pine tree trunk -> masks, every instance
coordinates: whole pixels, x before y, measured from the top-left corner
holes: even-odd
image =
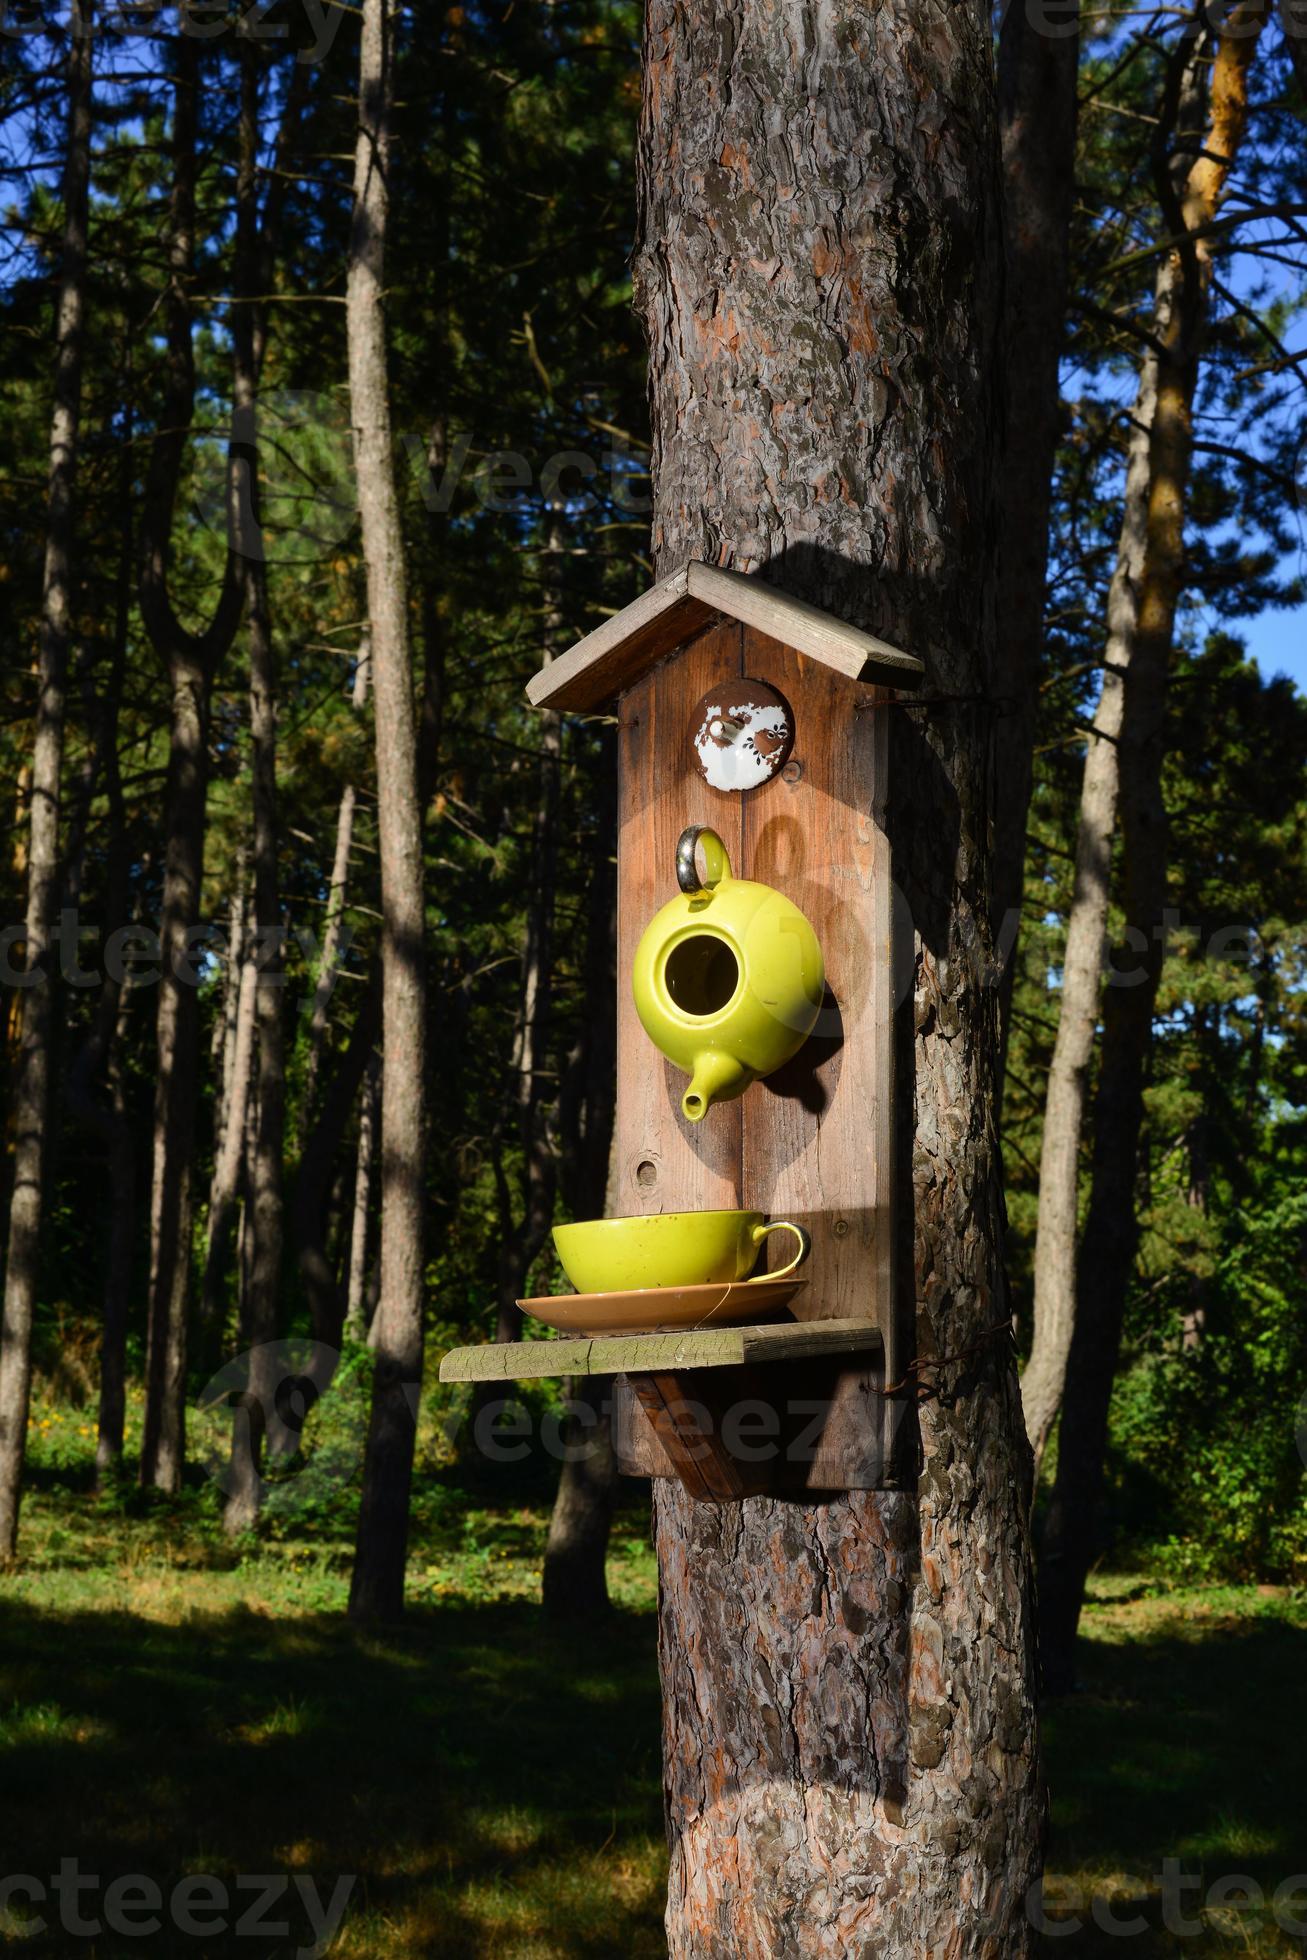
[[[168,672],[171,702],[170,755],[164,809],[166,849],[161,923],[162,980],[159,988],[145,1411],[140,1481],[170,1492],[180,1488],[185,1456],[184,1393],[187,1358],[199,1030],[197,975],[185,944],[199,917],[207,810],[208,729],[213,680],[239,625],[249,582],[242,536],[249,532],[239,402],[235,402],[227,471],[228,539],[221,589],[208,625],[198,633],[186,628],[172,604],[168,578],[172,527],[196,390],[191,294],[194,281],[199,93],[201,86],[199,43],[184,21],[173,42],[174,78],[169,213],[165,384],[145,489],[140,604],[143,623]],[[292,143],[306,94],[305,69],[295,67],[288,91],[257,253],[260,289],[266,289]],[[257,383],[263,352],[262,326],[256,319],[246,365]],[[248,280],[251,245],[246,238],[243,276]],[[241,393],[241,375],[235,370],[233,396]]]
[[[221,1128],[217,1140],[208,1214],[206,1260],[201,1292],[200,1327],[204,1347],[215,1349],[223,1329],[225,1284],[230,1264],[231,1241],[241,1187],[246,1126],[255,1051],[257,971],[254,959],[243,957],[235,985],[235,1016],[229,1046],[231,1071],[224,1094]]]
[[[539,715],[539,757],[517,1023],[513,1047],[510,1110],[523,1165],[520,1212],[507,1178],[497,1163],[501,1222],[496,1339],[504,1343],[521,1337],[521,1314],[516,1304],[553,1221],[558,1166],[546,1129],[541,1100],[541,1070],[546,1066],[552,1008],[551,970],[556,902],[558,829],[561,786],[562,723],[560,715],[546,710]],[[546,666],[556,653],[562,624],[560,565],[564,534],[562,509],[554,504],[547,515],[542,571],[545,606],[543,652]]]
[[[117,1479],[122,1467],[126,1408],[126,1349],[137,1214],[137,1134],[128,1113],[124,1061],[134,997],[132,989],[105,974],[91,1030],[69,1073],[68,1099],[77,1116],[102,1140],[108,1189],[108,1253],[105,1265],[96,1458],[97,1486],[105,1486]],[[113,651],[108,680],[101,699],[98,744],[102,758],[109,827],[104,903],[105,919],[125,921],[130,913],[131,858],[118,745],[118,720],[126,676],[134,576],[131,501],[132,462],[130,442],[125,439],[120,460],[121,529]],[[94,1088],[103,1071],[110,1097],[107,1106],[96,1099]],[[130,363],[122,392],[129,398]],[[128,406],[127,435],[133,420]]]
[[[1076,1313],[1076,1269],[1081,1148],[1089,1072],[1097,1030],[1118,798],[1118,750],[1136,622],[1136,595],[1143,564],[1149,473],[1149,438],[1157,391],[1156,357],[1144,353],[1129,435],[1121,533],[1109,595],[1102,685],[1091,728],[1082,777],[1071,906],[1068,917],[1057,1031],[1047,1084],[1042,1137],[1035,1261],[1032,1347],[1021,1380],[1027,1433],[1034,1453],[1036,1478],[1061,1403]],[[1160,280],[1157,299],[1165,303]]]
[[[160,921],[161,977],[158,989],[145,1408],[140,1475],[142,1484],[173,1493],[181,1487],[185,1449],[184,1395],[187,1356],[199,1037],[198,974],[189,939],[199,920],[207,806],[209,716],[213,677],[236,631],[243,602],[243,583],[233,535],[229,537],[221,589],[208,626],[198,634],[184,626],[171,603],[168,578],[172,526],[196,389],[191,300],[195,251],[199,57],[196,39],[184,31],[175,37],[171,182],[167,242],[169,281],[165,302],[167,349],[158,427],[152,445],[143,506],[140,605],[143,623],[167,671],[170,705],[169,760],[164,799],[165,857]],[[235,456],[229,460],[229,488],[234,485]]]
[[[566,1073],[560,1103],[561,1158],[560,1177],[566,1206],[573,1219],[613,1216],[619,1209],[612,1185],[612,1145],[615,1109],[616,1025],[616,866],[609,841],[616,835],[616,755],[610,742],[601,751],[595,868],[588,893],[584,1027]],[[565,1396],[576,1406],[564,1428],[564,1455],[542,1568],[542,1602],[552,1618],[585,1622],[608,1609],[606,1561],[617,1475],[611,1436],[611,1380],[582,1376],[564,1384]]]
[[[364,1081],[360,1104],[346,1303],[345,1327],[353,1340],[363,1342],[368,1332],[365,1304],[369,1216],[372,1187],[372,1174],[378,1111],[379,1074],[374,1057],[369,1063]]]
[[[1004,1053],[1024,892],[1025,846],[1043,639],[1046,570],[1054,464],[1061,417],[1060,362],[1068,291],[1079,68],[1078,0],[1071,0],[1065,20],[1036,15],[1021,3],[1006,6],[998,47],[998,95],[1003,167],[1006,277],[1004,335],[1007,404],[1004,461],[1000,482],[997,598],[1000,627],[996,644],[995,806],[992,917],[996,947],[1004,963],[1001,994]]]
[[[215,1170],[222,1153],[222,1145],[237,1056],[237,1042],[241,989],[245,963],[245,936],[248,911],[244,852],[242,848],[237,855],[235,886],[230,908],[223,989],[222,1016],[216,1017],[211,1052],[216,1078],[214,1105],[214,1148]],[[211,1221],[214,1208],[214,1192],[211,1184],[209,1215]]]
[[[67,73],[68,102],[61,276],[55,310],[54,404],[51,423],[46,542],[38,670],[38,698],[29,791],[25,952],[26,986],[22,998],[21,1044],[9,1106],[14,1155],[0,1343],[0,1566],[12,1560],[16,1549],[30,1392],[32,1332],[37,1295],[50,1097],[53,1026],[52,936],[55,920],[66,673],[75,599],[75,495],[84,344],[85,291],[92,115],[92,25],[89,9],[69,41]]]
[[[386,0],[363,0],[353,218],[347,270],[347,322],[351,408],[372,651],[382,912],[383,1018],[381,1293],[377,1312],[373,1392],[349,1611],[358,1619],[395,1618],[402,1612],[410,1493],[423,1342],[423,1272],[424,892],[415,703],[408,629],[406,572],[395,476],[387,374],[384,274],[392,68]]]
[[[1021,1381],[1027,1431],[1035,1457],[1036,1477],[1062,1402],[1078,1311],[1077,1253],[1081,1156],[1090,1068],[1097,1034],[1119,796],[1121,740],[1133,693],[1140,596],[1146,571],[1152,474],[1151,442],[1159,391],[1159,357],[1151,344],[1143,350],[1129,433],[1121,531],[1108,599],[1102,687],[1093,719],[1082,778],[1071,907],[1068,918],[1058,1025],[1048,1079],[1041,1150],[1032,1347]],[[1206,88],[1206,50],[1192,46],[1159,136],[1168,142],[1201,126]],[[1167,332],[1178,299],[1179,260],[1167,256],[1159,266],[1154,291],[1154,322],[1157,333]],[[1188,158],[1183,153],[1171,168],[1179,190],[1188,176]]]
[[[302,1149],[292,1208],[292,1228],[298,1268],[307,1299],[314,1341],[333,1351],[339,1345],[347,1307],[327,1251],[329,1201],[335,1164],[360,1090],[375,1063],[381,1016],[380,970],[374,969],[341,1062],[323,1096],[321,1109]]]
[[[117,994],[117,1011],[107,1069],[110,1105],[105,1122],[111,1215],[104,1289],[96,1457],[97,1483],[104,1484],[118,1475],[122,1465],[126,1411],[126,1354],[137,1209],[136,1130],[128,1115],[122,1065],[132,1001],[130,990]]]
[[[307,1135],[312,1119],[317,1077],[327,1025],[327,1012],[336,981],[345,920],[345,907],[357,793],[352,784],[345,784],[339,805],[336,838],[317,978],[310,1018],[300,1109],[300,1142]]]
[[[898,876],[916,929],[916,1032],[905,1027],[898,1088],[903,1226],[915,1253],[918,1352],[938,1358],[941,1390],[921,1403],[922,1475],[914,1492],[847,1494],[816,1505],[755,1498],[721,1508],[694,1502],[671,1480],[655,1485],[670,1877],[667,1931],[672,1956],[1025,1955],[1032,1945],[1025,1897],[1039,1870],[1042,1821],[1025,1508],[1029,1458],[1003,1322],[1002,1207],[994,1126],[997,1013],[969,951],[989,920],[990,725],[984,714],[944,705],[892,717],[891,824]],[[651,346],[657,572],[695,556],[752,571],[924,656],[929,696],[993,692],[992,544],[1001,243],[993,69],[987,14],[908,0],[895,9],[853,14],[825,0],[788,0],[768,11],[739,0],[696,11],[653,0],[647,18],[637,287]]]
[[[565,1381],[564,1394],[571,1407],[561,1433],[565,1455],[551,1518],[542,1572],[542,1605],[552,1619],[591,1627],[610,1607],[606,1578],[606,1557],[616,1486],[617,1471],[611,1436],[610,1400],[613,1386],[609,1378],[586,1376]]]
[[[237,290],[246,302],[234,325],[234,400],[243,474],[238,542],[244,563],[249,644],[256,984],[254,1010],[257,1033],[257,1090],[247,1198],[250,1256],[244,1334],[252,1355],[249,1419],[235,1421],[224,1528],[232,1536],[254,1525],[260,1504],[263,1443],[267,1415],[277,1384],[269,1374],[267,1351],[276,1337],[282,1246],[282,1161],[285,1121],[285,1060],[283,1023],[284,953],[277,855],[277,666],[268,607],[265,546],[260,503],[257,379],[263,356],[262,308],[255,302],[260,289],[260,236],[257,199],[259,126],[258,57],[253,42],[242,42],[237,197]]]
[[[1162,786],[1169,670],[1184,572],[1185,507],[1193,444],[1192,416],[1210,295],[1212,238],[1199,236],[1181,245],[1172,260],[1174,282],[1166,315],[1157,319],[1157,394],[1150,435],[1148,501],[1134,643],[1118,747],[1126,933],[1114,960],[1115,978],[1105,991],[1102,1057],[1095,1108],[1091,1196],[1077,1278],[1078,1302],[1059,1435],[1058,1470],[1041,1547],[1041,1631],[1046,1682],[1057,1693],[1073,1682],[1075,1637],[1088,1572],[1096,1555],[1108,1418],[1125,1308],[1138,1242],[1136,1181],[1153,1016],[1165,949],[1169,833]],[[1228,18],[1216,40],[1206,132],[1200,114],[1181,113],[1175,170],[1159,146],[1156,185],[1167,234],[1182,237],[1211,226],[1246,127],[1248,78],[1268,0],[1246,0]],[[1195,38],[1185,68],[1174,70],[1173,98],[1183,103],[1195,77],[1206,77],[1210,52]]]
[[[180,1489],[184,1464],[184,1400],[193,1208],[194,1123],[198,1086],[198,975],[188,943],[199,918],[207,793],[210,678],[206,665],[177,648],[171,658],[170,754],[164,808],[166,842],[160,929],[161,965],[156,1031],[156,1076],[152,1160],[150,1284],[146,1371],[146,1404],[141,1463],[141,1483],[173,1493]]]

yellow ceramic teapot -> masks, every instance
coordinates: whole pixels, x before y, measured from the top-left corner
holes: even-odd
[[[693,825],[679,839],[676,864],[681,893],[658,912],[640,939],[633,963],[633,993],[641,1024],[662,1053],[693,1077],[682,1099],[682,1112],[691,1123],[702,1119],[711,1103],[736,1097],[757,1077],[771,1073],[794,1055],[814,1028],[824,991],[824,967],[820,948],[809,921],[785,895],[763,884],[733,877],[725,847],[715,830]],[[707,877],[701,881],[696,866],[696,846],[703,846]]]

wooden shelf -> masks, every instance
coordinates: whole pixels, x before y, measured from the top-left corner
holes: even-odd
[[[477,1382],[540,1379],[557,1376],[660,1373],[722,1368],[883,1350],[881,1328],[869,1321],[844,1319],[686,1330],[679,1332],[487,1344],[449,1350],[442,1358],[438,1375],[442,1382]]]

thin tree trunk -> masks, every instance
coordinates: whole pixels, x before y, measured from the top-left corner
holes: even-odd
[[[363,0],[354,206],[347,269],[347,324],[351,407],[372,653],[382,914],[383,1018],[381,1294],[377,1312],[373,1392],[350,1606],[356,1619],[393,1618],[402,1613],[409,1505],[423,1345],[423,1272],[424,894],[416,722],[402,531],[396,491],[387,373],[384,273],[393,56],[385,0]]]
[[[194,413],[195,381],[190,294],[194,275],[199,67],[198,42],[184,25],[176,40],[168,262],[166,384],[146,483],[140,604],[143,623],[167,668],[171,694],[170,759],[163,814],[167,846],[160,930],[163,972],[159,991],[145,1412],[141,1482],[169,1491],[179,1488],[185,1461],[184,1410],[198,1055],[197,977],[184,949],[199,912],[207,803],[208,725],[213,679],[241,621],[249,580],[240,546],[245,467],[235,426],[228,457],[228,544],[221,591],[209,625],[198,635],[184,628],[167,591],[170,538],[186,441]],[[306,70],[296,67],[287,96],[259,246],[260,290],[266,289],[288,173],[288,159],[305,97]],[[262,324],[256,324],[251,368],[256,383],[263,355]]]
[[[96,1463],[97,1484],[112,1482],[121,1469],[126,1411],[126,1344],[136,1220],[137,1137],[127,1109],[123,1062],[134,991],[106,974],[101,987],[92,1026],[69,1071],[67,1097],[74,1116],[102,1141],[109,1198],[103,1305]],[[101,705],[99,745],[104,765],[110,828],[104,907],[106,921],[123,921],[128,917],[131,864],[117,745],[118,710],[126,671],[131,580],[129,528],[126,524],[112,667]],[[109,1093],[107,1107],[95,1095],[95,1084],[103,1072]]]
[[[1081,1155],[1090,1071],[1098,1025],[1119,796],[1121,742],[1135,685],[1139,601],[1147,568],[1152,470],[1152,435],[1159,393],[1159,356],[1150,345],[1142,354],[1127,449],[1127,468],[1118,555],[1108,596],[1103,678],[1085,759],[1077,831],[1074,878],[1064,954],[1059,1018],[1045,1101],[1034,1274],[1033,1344],[1022,1378],[1023,1405],[1038,1476],[1049,1437],[1061,1408],[1077,1313],[1077,1257]],[[1169,141],[1201,127],[1206,89],[1206,51],[1192,45],[1177,91],[1172,90],[1163,140]],[[1158,268],[1154,296],[1154,328],[1165,333],[1177,305],[1179,259],[1166,257]],[[1184,153],[1170,167],[1181,189],[1189,172]]]
[[[104,1485],[118,1475],[122,1464],[126,1411],[126,1353],[137,1208],[136,1130],[128,1114],[123,1073],[123,1060],[132,1002],[130,989],[120,992],[107,1070],[111,1110],[104,1130],[108,1144],[111,1215],[104,1290],[96,1458],[97,1484]]]
[[[301,1144],[312,1119],[316,1082],[327,1024],[327,1011],[336,982],[345,917],[345,908],[356,801],[355,786],[347,783],[341,793],[334,853],[317,978],[310,1019],[300,1112],[300,1136]]]
[[[236,1012],[230,1047],[231,1075],[224,1098],[223,1122],[215,1158],[208,1213],[206,1260],[201,1293],[200,1323],[207,1346],[213,1344],[221,1330],[223,1318],[223,1294],[229,1266],[232,1233],[241,1191],[246,1131],[255,1042],[257,971],[253,957],[242,960],[236,992]]]
[[[521,1211],[517,1218],[508,1179],[498,1165],[501,1224],[496,1339],[504,1343],[520,1337],[522,1315],[516,1304],[553,1221],[558,1165],[546,1129],[541,1105],[542,1069],[546,1066],[552,1006],[551,968],[556,904],[558,829],[561,786],[562,723],[560,715],[547,710],[539,715],[539,758],[518,1017],[512,1057],[512,1110],[522,1165]],[[545,598],[543,649],[546,666],[556,652],[562,625],[560,567],[565,523],[559,506],[551,506],[547,519],[542,575]]]
[[[1078,1274],[1078,1303],[1059,1435],[1058,1470],[1041,1548],[1041,1628],[1046,1683],[1057,1693],[1074,1678],[1075,1637],[1086,1579],[1095,1554],[1109,1411],[1126,1302],[1138,1244],[1136,1179],[1153,1016],[1165,949],[1168,834],[1162,784],[1169,672],[1177,607],[1183,586],[1185,506],[1193,443],[1192,414],[1209,303],[1212,241],[1201,236],[1187,240],[1174,255],[1175,281],[1168,313],[1155,324],[1159,342],[1157,396],[1151,431],[1149,495],[1135,637],[1118,751],[1124,863],[1125,947],[1105,998],[1102,1058],[1096,1102],[1091,1195]],[[1267,10],[1266,0],[1251,0],[1233,10],[1217,39],[1206,134],[1199,115],[1185,116],[1178,130],[1175,171],[1159,144],[1155,178],[1167,233],[1181,237],[1211,225],[1246,127],[1248,75]],[[1204,58],[1196,40],[1188,70]]]
[[[52,939],[58,870],[58,840],[66,679],[75,597],[75,495],[85,333],[85,290],[92,116],[92,22],[89,5],[69,43],[67,72],[68,108],[61,274],[55,313],[54,407],[52,412],[37,707],[29,797],[25,947],[26,989],[23,996],[21,1047],[10,1101],[14,1156],[0,1346],[0,1566],[12,1560],[16,1550],[30,1392],[32,1332],[39,1281],[40,1236],[46,1169],[53,1029]]]
[[[1121,535],[1108,599],[1103,678],[1084,763],[1077,829],[1074,878],[1063,959],[1058,1022],[1045,1099],[1034,1273],[1033,1340],[1021,1382],[1027,1432],[1034,1453],[1036,1478],[1061,1403],[1076,1312],[1076,1260],[1081,1143],[1090,1068],[1097,1029],[1118,798],[1118,750],[1136,619],[1136,597],[1143,563],[1149,476],[1149,440],[1157,389],[1156,360],[1150,350],[1143,357],[1129,435]],[[1158,304],[1166,299],[1159,279]]]
[[[585,1375],[564,1382],[564,1394],[571,1407],[561,1433],[565,1454],[550,1522],[542,1572],[542,1602],[545,1613],[554,1620],[591,1625],[610,1610],[605,1566],[617,1479],[611,1431],[612,1379]]]
[[[564,1080],[560,1106],[562,1149],[560,1172],[564,1199],[573,1218],[611,1216],[617,1207],[612,1184],[612,1146],[615,1105],[616,1027],[616,866],[610,840],[616,835],[616,756],[611,741],[601,750],[595,870],[588,896],[584,1027]],[[546,1612],[556,1619],[586,1621],[607,1609],[606,1559],[617,1474],[611,1439],[611,1380],[580,1376],[566,1383],[564,1393],[576,1407],[564,1430],[564,1457],[543,1561],[542,1600]]]
[[[241,44],[240,142],[237,193],[237,292],[247,301],[235,324],[235,407],[245,473],[239,542],[244,561],[249,642],[256,953],[257,1099],[247,1201],[251,1251],[244,1334],[253,1355],[249,1409],[235,1425],[224,1528],[232,1536],[254,1525],[260,1502],[263,1445],[267,1411],[276,1386],[268,1371],[267,1350],[275,1339],[282,1250],[282,1162],[285,1122],[285,1060],[283,1019],[284,955],[277,855],[277,665],[268,611],[266,562],[259,489],[259,441],[256,389],[263,351],[262,309],[254,304],[261,274],[257,190],[259,125],[258,58],[252,41]]]
[[[995,659],[995,800],[992,917],[996,947],[1005,964],[999,991],[1004,1054],[1016,963],[1040,668],[1053,473],[1060,423],[1061,399],[1059,367],[1068,291],[1080,45],[1077,0],[1056,23],[1033,15],[1022,0],[1008,0],[998,48],[998,96],[1004,179],[1006,424],[1004,465],[1000,481],[997,594],[999,626]]]
[[[185,445],[194,411],[195,381],[190,291],[194,274],[199,67],[197,41],[183,32],[176,37],[166,310],[167,344],[164,387],[145,491],[140,601],[143,623],[167,671],[170,695],[170,742],[163,819],[166,842],[160,924],[161,978],[158,990],[145,1414],[140,1475],[143,1484],[171,1492],[180,1489],[185,1453],[184,1390],[187,1353],[199,1032],[198,975],[188,941],[199,919],[207,798],[209,712],[213,677],[239,623],[244,587],[230,536],[220,595],[209,625],[198,635],[182,626],[167,591],[170,540]]]
[[[941,1358],[943,1392],[921,1402],[922,1477],[914,1493],[849,1493],[818,1503],[696,1504],[673,1479],[655,1485],[665,1777],[672,1859],[666,1934],[673,1960],[764,1960],[864,1953],[1021,1957],[1032,1948],[1025,1898],[1039,1871],[1043,1808],[1035,1721],[1025,1444],[1014,1369],[1003,1337],[1002,1204],[994,1125],[997,1022],[968,955],[973,920],[988,923],[989,738],[981,716],[948,710],[892,717],[891,838],[918,940],[915,1040],[905,1024],[898,1098],[903,1226],[914,1236],[918,1352]],[[1000,213],[993,66],[987,14],[914,1],[864,14],[818,0],[693,9],[653,0],[647,12],[637,288],[652,351],[656,570],[665,575],[691,556],[767,574],[785,589],[923,654],[932,694],[975,696],[992,684],[992,458],[998,419]]]
[[[344,933],[346,901],[357,799],[355,785],[348,784],[342,789],[323,937],[311,1017],[298,1123],[301,1152],[311,1131],[317,1079],[326,1032],[328,1006],[337,981],[337,970]],[[360,714],[367,702],[371,671],[370,635],[365,627],[357,654],[351,704]]]
[[[368,1065],[361,1097],[350,1245],[345,1326],[352,1340],[363,1342],[368,1332],[365,1305],[369,1211],[371,1198],[373,1161],[378,1111],[379,1074],[374,1056]]]
[[[222,1015],[216,1018],[211,1053],[217,1079],[214,1118],[214,1145],[215,1165],[220,1155],[236,1060],[236,1045],[241,987],[245,961],[245,940],[248,905],[244,848],[238,851],[234,890],[231,903],[224,977]],[[210,1217],[214,1207],[211,1194]]]
[[[381,1018],[380,973],[374,970],[343,1057],[323,1097],[320,1113],[304,1144],[297,1176],[292,1213],[293,1240],[299,1272],[309,1307],[313,1338],[329,1350],[338,1347],[347,1310],[327,1249],[329,1201],[335,1163],[361,1086],[374,1063]]]
[[[104,1286],[96,1460],[97,1485],[106,1486],[121,1473],[126,1417],[126,1349],[136,1224],[138,1170],[136,1129],[128,1114],[123,1062],[134,993],[106,973],[92,1033],[70,1075],[70,1098],[104,1142],[110,1206],[109,1243]],[[130,443],[125,440],[120,460],[121,540],[112,667],[102,703],[101,738],[110,826],[105,896],[106,921],[126,920],[129,910],[131,855],[118,750],[118,719],[126,672],[133,579]],[[103,1066],[109,1092],[108,1109],[96,1101],[91,1089]]]

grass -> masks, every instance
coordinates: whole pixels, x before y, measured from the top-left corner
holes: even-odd
[[[53,1875],[65,1856],[103,1880],[140,1872],[169,1890],[181,1874],[299,1873],[326,1898],[342,1873],[356,1876],[332,1952],[346,1960],[581,1960],[662,1955],[663,1853],[653,1612],[657,1584],[641,1509],[624,1514],[615,1540],[613,1625],[589,1639],[551,1633],[536,1603],[546,1510],[538,1502],[467,1500],[445,1483],[423,1486],[413,1544],[413,1611],[400,1634],[366,1637],[343,1622],[349,1546],[338,1520],[293,1520],[275,1541],[228,1548],[202,1494],[169,1505],[98,1501],[67,1471],[41,1477],[25,1515],[25,1562],[0,1588],[0,1871]],[[1307,1813],[1301,1783],[1307,1600],[1257,1587],[1164,1593],[1115,1577],[1098,1582],[1086,1622],[1084,1691],[1050,1710],[1046,1739],[1053,1807],[1049,1917],[1074,1909],[1085,1925],[1047,1947],[1070,1955],[1303,1954],[1265,1913],[1214,1900],[1192,1937],[1167,1932],[1157,1875],[1169,1856],[1200,1877],[1200,1901],[1219,1878],[1242,1873],[1267,1892],[1307,1865]],[[268,1915],[286,1921],[284,1934],[78,1938],[53,1930],[13,1942],[16,1951],[115,1960],[132,1953],[287,1956],[311,1946],[313,1931],[299,1897]],[[1123,1941],[1093,1923],[1093,1900],[1143,1924]]]
[[[1307,1594],[1251,1585],[1157,1592],[1145,1581],[1115,1575],[1097,1580],[1082,1626],[1082,1690],[1050,1708],[1044,1726],[1053,1820],[1049,1862],[1054,1891],[1086,1919],[1092,1898],[1115,1899],[1118,1919],[1142,1918],[1146,1928],[1125,1939],[1090,1923],[1062,1949],[1074,1953],[1303,1955],[1307,1942],[1280,1929],[1270,1911],[1229,1900],[1204,1904],[1218,1881],[1246,1877],[1270,1900],[1284,1881],[1307,1872],[1307,1809],[1302,1784],[1307,1648]],[[1189,1934],[1168,1931],[1163,1921],[1162,1860],[1170,1858],[1199,1882],[1179,1900],[1179,1920],[1202,1925]]]

